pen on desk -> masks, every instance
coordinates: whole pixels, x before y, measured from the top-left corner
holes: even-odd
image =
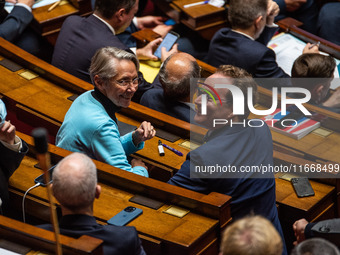
[[[49,6],[48,12],[52,11],[53,9],[59,5],[61,1],[60,0],[56,2],[50,7]]]
[[[176,155],[183,156],[183,153],[165,144],[162,144],[163,146],[176,154]]]
[[[202,1],[200,2],[193,3],[191,4],[187,4],[182,7],[187,8],[194,6],[201,5],[209,3],[209,1]]]
[[[319,47],[320,43],[320,41],[319,41],[316,43],[310,44],[312,45],[308,48],[310,49],[314,47],[315,46]]]

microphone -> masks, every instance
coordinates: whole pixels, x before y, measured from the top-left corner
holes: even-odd
[[[34,139],[35,148],[37,153],[37,158],[41,167],[44,172],[45,183],[49,183],[49,177],[48,170],[50,167],[50,156],[48,152],[48,138],[47,130],[43,128],[37,128],[32,131],[32,135]],[[62,255],[62,248],[60,242],[59,229],[57,217],[52,195],[51,186],[47,184],[47,193],[50,207],[51,219],[55,235],[56,243],[56,254]]]

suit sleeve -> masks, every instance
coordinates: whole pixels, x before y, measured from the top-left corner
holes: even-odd
[[[255,77],[260,78],[269,78],[267,77],[276,78],[289,78],[290,76],[281,69],[278,65],[276,61],[276,56],[274,51],[268,48],[268,49],[263,56],[256,69]]]
[[[0,26],[0,36],[9,41],[12,42],[19,38],[30,22],[32,21],[33,17],[32,13],[30,12],[25,8],[21,6],[15,6],[12,11],[5,19]]]
[[[339,247],[340,245],[340,219],[330,219],[332,220],[327,220],[321,221],[317,223],[308,223],[305,229],[305,237],[307,238],[318,237],[323,238],[331,242]]]
[[[187,157],[187,160],[182,164],[181,168],[168,182],[169,184],[189,189],[197,192],[204,193],[209,193],[208,186],[204,179],[196,178],[191,178],[190,175],[190,168],[194,169],[196,167],[190,159],[190,152]]]
[[[13,173],[19,166],[22,160],[28,151],[28,147],[25,141],[22,140],[22,148],[20,152],[17,152],[7,148],[3,145],[0,142],[0,155],[1,153],[0,162],[0,167],[7,179],[11,178],[10,177]]]

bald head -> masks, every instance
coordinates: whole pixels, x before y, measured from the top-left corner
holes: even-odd
[[[59,162],[53,172],[53,191],[54,195],[61,205],[71,210],[80,210],[92,206],[96,194],[97,176],[96,167],[90,158],[84,154],[78,153],[73,153]]]
[[[165,97],[171,99],[179,101],[183,101],[190,96],[190,78],[200,78],[200,69],[197,63],[195,58],[190,55],[186,53],[176,53],[167,58],[159,72],[159,78],[164,90]]]

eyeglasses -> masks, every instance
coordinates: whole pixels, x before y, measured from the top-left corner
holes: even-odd
[[[142,79],[139,77],[134,78],[136,79],[130,80],[113,80],[114,82],[120,86],[126,87],[130,85],[131,84],[135,87],[139,85],[141,83]]]

